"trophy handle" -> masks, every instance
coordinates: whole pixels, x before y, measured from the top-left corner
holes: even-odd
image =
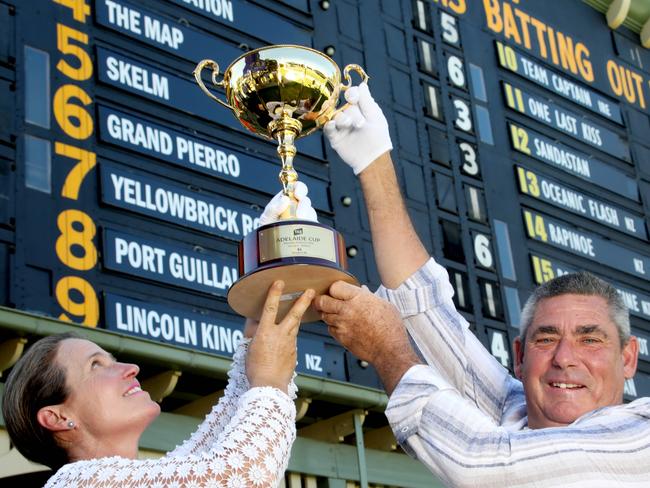
[[[362,82],[368,82],[369,77],[365,71],[360,65],[354,64],[349,64],[345,66],[343,72],[343,76],[347,83],[340,86],[344,92],[352,86],[352,80],[350,75],[350,71],[355,71],[359,74],[362,79]]]
[[[345,91],[352,87],[352,80],[350,75],[350,71],[355,71],[359,74],[362,79],[362,82],[368,82],[369,77],[365,71],[362,67],[356,64],[349,64],[345,66],[343,72],[343,76],[347,83],[345,84],[341,84],[342,91]],[[329,116],[327,120],[331,120],[337,116],[340,113],[350,106],[350,103],[345,103],[344,105],[332,112]]]
[[[220,104],[234,112],[234,108],[210,92],[203,82],[201,74],[205,67],[212,68],[212,75],[211,77],[213,85],[219,87],[223,87],[223,80],[218,82],[216,78],[219,74],[219,66],[215,61],[208,59],[204,59],[198,63],[193,72],[196,81],[204,93]]]

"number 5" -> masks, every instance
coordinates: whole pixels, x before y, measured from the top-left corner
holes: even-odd
[[[456,46],[459,44],[459,33],[456,24],[456,18],[450,15],[445,12],[441,11],[440,22],[443,30],[442,35],[443,40],[447,43]]]
[[[57,69],[66,76],[77,81],[83,81],[88,79],[92,76],[93,70],[93,66],[90,58],[87,52],[81,46],[70,43],[71,39],[82,44],[88,44],[88,35],[75,29],[61,24],[57,24],[57,49],[64,55],[70,55],[77,58],[79,66],[75,68],[64,59],[59,60],[57,64]]]

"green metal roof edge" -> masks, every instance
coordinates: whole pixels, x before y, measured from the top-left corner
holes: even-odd
[[[128,355],[165,368],[191,372],[211,377],[224,377],[230,366],[231,359],[211,354],[105,330],[81,326],[47,317],[0,306],[0,328],[10,329],[21,335],[31,334],[42,336],[72,331],[110,351],[118,357],[122,354]],[[296,380],[300,396],[349,405],[358,408],[384,410],[388,402],[386,394],[380,390],[329,379],[299,374]]]
[[[354,481],[359,481],[359,465],[356,447],[351,445],[341,444],[332,444],[301,437],[297,437],[292,449],[289,461],[288,471],[304,473],[309,475]],[[373,485],[382,485],[417,488],[436,488],[444,486],[441,481],[420,462],[401,453],[380,451],[366,448],[364,452],[366,464],[368,482]]]
[[[650,2],[647,0],[631,0],[630,10],[628,15],[623,24],[626,27],[638,34],[641,30],[643,26],[650,18]],[[595,9],[605,14],[613,0],[582,0]],[[604,21],[606,23],[605,18]]]

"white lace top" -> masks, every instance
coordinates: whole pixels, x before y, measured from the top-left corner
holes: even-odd
[[[288,463],[291,446],[295,438],[295,407],[293,402],[297,389],[293,381],[289,386],[289,396],[277,388],[267,387],[250,388],[245,372],[245,358],[250,340],[244,340],[235,353],[225,394],[189,439],[162,458],[141,460],[123,458],[118,456],[73,462],[62,467],[48,481],[44,488],[83,487],[165,488],[224,487],[234,488],[263,487],[276,487],[282,478]]]

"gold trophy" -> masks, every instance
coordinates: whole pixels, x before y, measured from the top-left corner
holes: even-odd
[[[286,284],[281,300],[277,318],[283,317],[304,290],[311,288],[319,294],[325,293],[334,281],[341,280],[358,285],[358,280],[348,272],[345,244],[339,232],[323,224],[296,219],[297,201],[293,193],[298,176],[293,166],[296,149],[294,141],[315,131],[346,107],[336,108],[340,93],[352,86],[350,71],[356,71],[364,81],[368,78],[361,66],[348,64],[342,72],[347,84],[341,84],[341,73],[336,63],[329,57],[313,49],[292,45],[274,45],[253,50],[237,58],[223,73],[223,79],[218,82],[219,66],[213,59],[199,62],[193,73],[198,84],[205,94],[231,111],[244,127],[255,134],[278,142],[277,151],[283,164],[279,176],[283,191],[291,200],[290,206],[277,222],[262,226],[248,234],[239,244],[238,256],[240,277],[228,291],[228,304],[242,316],[256,319],[260,318],[268,289],[275,280],[282,279]],[[214,86],[225,89],[226,103],[207,89],[202,80],[202,70],[212,68],[211,80]],[[303,322],[319,320],[318,313],[311,307],[303,317]]]

